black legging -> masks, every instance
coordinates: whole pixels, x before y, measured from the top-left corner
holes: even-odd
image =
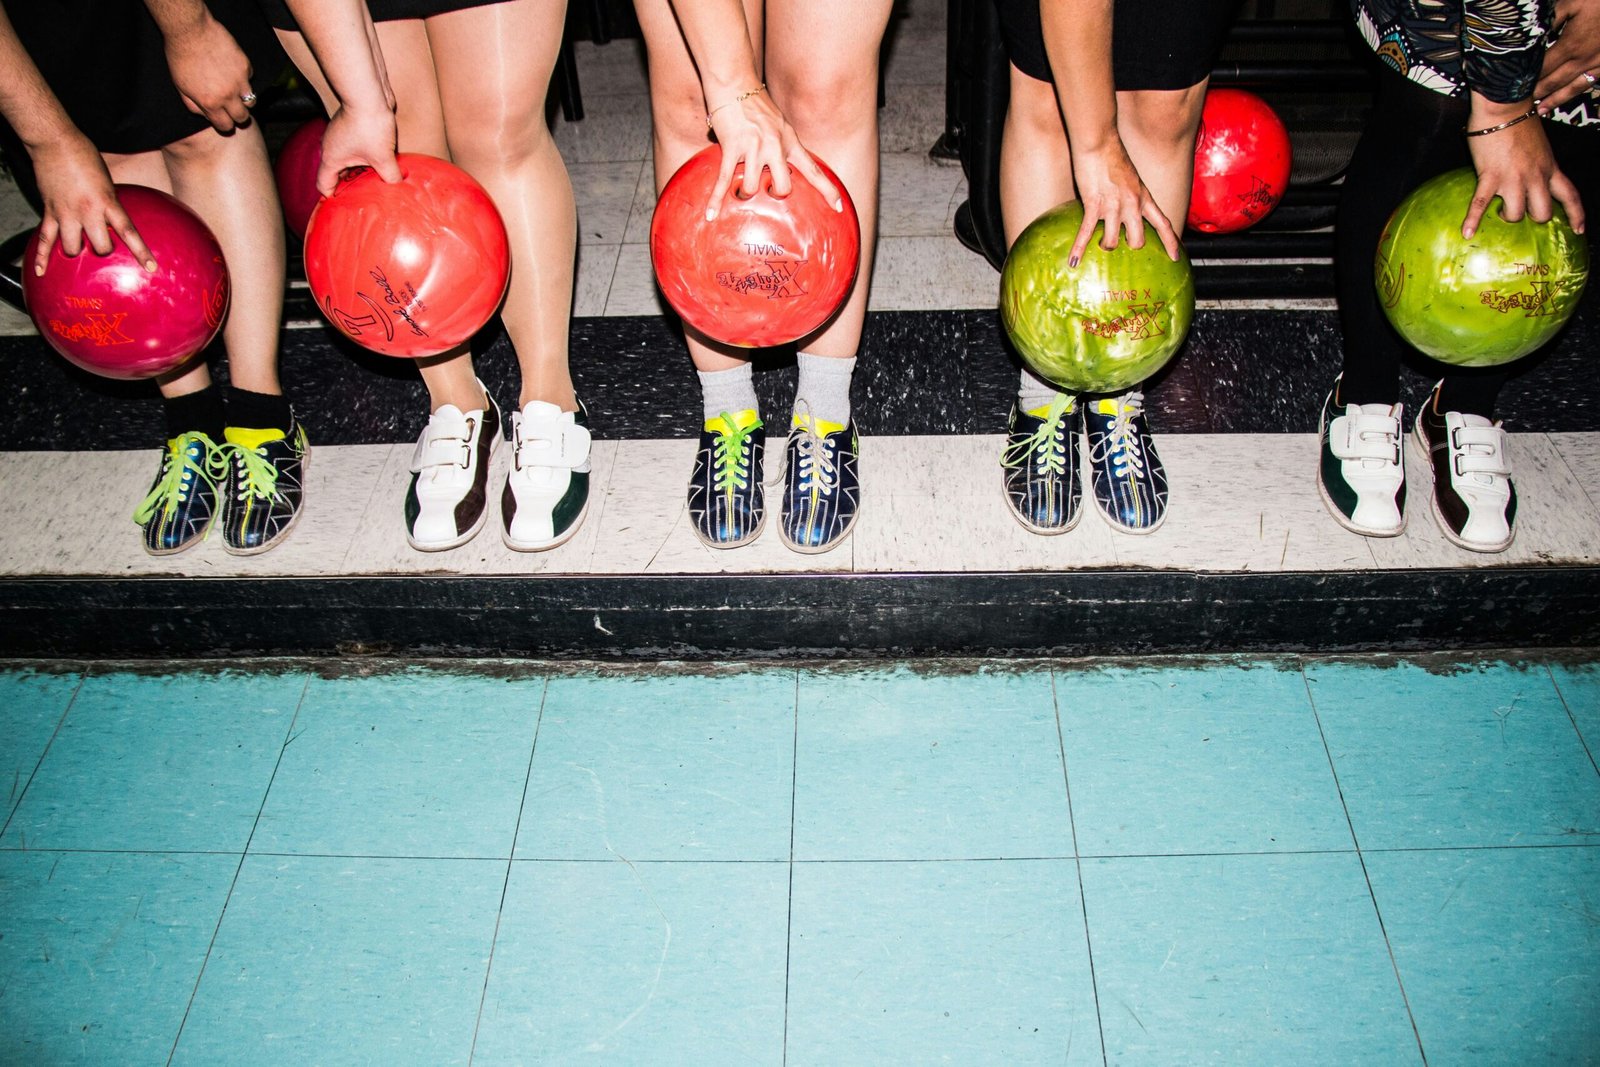
[[[1339,403],[1395,403],[1399,398],[1399,365],[1407,352],[1442,378],[1441,409],[1492,417],[1500,387],[1521,368],[1523,361],[1503,367],[1469,370],[1439,363],[1409,348],[1388,323],[1376,294],[1373,263],[1382,229],[1395,208],[1418,184],[1442,172],[1472,164],[1463,132],[1469,110],[1465,98],[1449,97],[1411,82],[1387,68],[1380,68],[1375,105],[1347,170],[1336,221],[1336,285],[1345,348]],[[1544,124],[1563,171],[1578,185],[1586,211],[1594,218],[1600,210],[1600,130],[1576,129],[1548,121]]]

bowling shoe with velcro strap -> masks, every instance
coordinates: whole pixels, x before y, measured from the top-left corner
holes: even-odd
[[[576,412],[565,412],[555,404],[534,400],[511,415],[511,462],[501,500],[503,542],[512,550],[526,552],[543,551],[559,546],[575,534],[586,515],[589,500],[591,439],[586,410],[581,403]]]
[[[853,418],[846,426],[812,417],[808,412],[796,411],[786,446],[780,531],[784,543],[797,552],[812,554],[828,552],[842,542],[854,526],[859,510],[859,439]]]
[[[419,551],[442,551],[468,543],[483,526],[487,516],[487,482],[492,455],[501,435],[501,411],[485,391],[485,408],[463,412],[453,405],[445,405],[433,412],[418,441],[410,468],[412,476],[405,503],[408,542]]]
[[[228,475],[228,463],[220,448],[205,433],[193,431],[168,440],[157,476],[148,494],[134,512],[133,520],[143,526],[143,545],[148,554],[159,556],[180,552],[203,539],[218,513],[218,480]]]
[[[226,427],[223,451],[230,465],[223,506],[224,549],[234,555],[253,555],[275,547],[288,533],[300,516],[303,500],[304,473],[310,452],[305,433],[296,419],[289,430]]]
[[[710,548],[733,548],[747,543],[759,536],[765,522],[765,489],[763,478],[765,427],[756,410],[747,409],[734,413],[725,412],[705,422],[700,435],[695,464],[688,487],[687,507],[696,536]]]
[[[1144,414],[1142,392],[1132,391],[1117,397],[1092,400],[1082,406],[1094,499],[1105,520],[1115,529],[1130,534],[1150,534],[1161,526],[1167,515],[1168,485],[1163,466],[1153,445]]]
[[[1365,536],[1392,537],[1402,533],[1405,526],[1404,464],[1401,457],[1403,405],[1379,403],[1339,405],[1337,381],[1324,402],[1319,422],[1320,454],[1317,482],[1321,498],[1333,518],[1346,529]]]
[[[1006,501],[1014,517],[1028,531],[1049,535],[1071,531],[1081,516],[1077,445],[1079,418],[1075,396],[1058,392],[1050,404],[1025,411],[1015,400],[1009,417],[1007,442],[1001,457]]]
[[[1506,550],[1513,541],[1517,503],[1508,448],[1508,436],[1500,424],[1480,415],[1434,410],[1438,394],[1422,405],[1415,423],[1413,442],[1428,460],[1432,478],[1432,512],[1443,535],[1455,545],[1473,552],[1494,553]]]

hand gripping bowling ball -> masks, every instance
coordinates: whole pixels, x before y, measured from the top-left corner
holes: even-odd
[[[1002,270],[1000,304],[1002,322],[1023,359],[1038,374],[1070,392],[1119,393],[1138,385],[1163,367],[1181,346],[1192,320],[1195,304],[1194,282],[1186,253],[1171,261],[1152,227],[1146,224],[1144,248],[1135,250],[1123,242],[1110,252],[1100,247],[1102,228],[1098,225],[1077,268],[1068,267],[1068,257],[1083,218],[1083,204],[1072,200],[1041,215],[1017,238]]]
[[[1263,99],[1242,89],[1218,88],[1207,91],[1195,149],[1195,166],[1187,224],[1193,230],[1209,233],[1228,233],[1243,230],[1257,223],[1276,207],[1288,186],[1292,157],[1290,141],[1284,123]]]
[[[275,181],[287,226],[299,239],[304,239],[310,217],[321,197],[315,184],[321,161],[322,140],[328,125],[327,119],[316,118],[298,127],[282,145],[274,165]]]
[[[219,243],[199,216],[168,194],[142,186],[116,185],[117,198],[153,254],[158,270],[149,273],[114,233],[112,254],[102,257],[87,247],[75,257],[64,256],[58,243],[51,251],[44,276],[37,276],[32,268],[39,238],[36,232],[24,256],[23,291],[28,310],[44,339],[71,363],[98,375],[121,380],[156,377],[178,368],[210,344],[226,317],[230,296],[229,275]]]
[[[791,194],[780,199],[770,193],[770,177],[764,174],[761,189],[747,200],[738,193],[738,171],[715,220],[706,221],[705,210],[721,164],[721,148],[715,144],[694,155],[668,181],[655,208],[650,237],[652,258],[660,290],[684,321],[711,339],[741,347],[770,347],[795,341],[821,328],[848,297],[856,277],[860,252],[859,222],[848,193],[843,193],[844,211],[836,212],[807,180],[795,173]],[[818,164],[842,192],[845,186],[819,159]]]
[[[1410,194],[1394,212],[1381,235],[1375,262],[1375,278],[1379,299],[1391,324],[1413,347],[1442,362],[1469,368],[1507,364],[1543,346],[1568,320],[1576,308],[1588,277],[1588,250],[1584,237],[1573,232],[1559,204],[1551,221],[1542,225],[1527,218],[1513,224],[1500,217],[1500,200],[1493,200],[1472,239],[1462,238],[1461,227],[1476,188],[1477,176],[1470,166],[1429,179]]]
[[[509,244],[502,219],[486,191],[459,167],[428,155],[398,154],[402,181],[386,184],[373,170],[363,170],[340,183],[333,195],[322,200],[311,215],[303,255],[309,287],[320,309],[333,325],[359,345],[385,355],[406,358],[439,355],[466,342],[497,311],[509,281]]]

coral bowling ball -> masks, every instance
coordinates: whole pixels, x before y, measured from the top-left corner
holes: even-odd
[[[1039,375],[1074,393],[1120,393],[1139,384],[1161,369],[1183,344],[1195,310],[1194,281],[1186,253],[1174,262],[1167,255],[1154,229],[1146,223],[1144,247],[1134,250],[1124,241],[1110,252],[1099,246],[1103,231],[1098,225],[1077,268],[1068,267],[1069,254],[1083,219],[1083,204],[1073,200],[1044,213],[1017,238],[1002,270],[1000,307],[1002,322],[1023,359]]]
[[[85,370],[112,379],[154,378],[180,367],[211,343],[226,317],[230,296],[229,274],[218,241],[197,214],[168,194],[142,186],[116,185],[117,197],[152,253],[158,270],[149,273],[114,233],[112,254],[102,257],[86,246],[78,256],[64,256],[58,243],[51,251],[44,276],[36,276],[32,267],[39,237],[36,231],[24,256],[23,294],[29,312],[44,339],[65,358]]]
[[[1207,92],[1196,144],[1194,174],[1187,223],[1192,230],[1208,233],[1228,233],[1243,230],[1257,223],[1276,207],[1288,186],[1292,160],[1291,145],[1285,125],[1269,105],[1258,96],[1240,89],[1218,88]]]
[[[322,140],[328,125],[327,119],[316,118],[298,127],[283,144],[274,163],[274,177],[286,223],[297,238],[304,239],[309,219],[321,197],[315,184],[321,161]]]
[[[385,355],[403,358],[434,356],[462,345],[495,314],[504,296],[510,271],[509,243],[503,221],[486,191],[459,167],[431,156],[403,153],[397,156],[403,179],[390,185],[368,168],[346,178],[312,213],[306,236],[304,258],[308,285],[320,309],[333,325],[358,345]]]
[[[650,237],[652,259],[660,290],[685,322],[708,337],[737,347],[768,347],[794,342],[823,326],[844,302],[854,285],[860,257],[860,233],[856,211],[842,183],[819,159],[818,164],[843,194],[844,211],[835,211],[813,185],[795,173],[791,194],[781,199],[770,192],[770,176],[764,174],[761,189],[747,200],[738,192],[738,172],[715,220],[707,221],[704,214],[721,165],[721,148],[714,144],[693,156],[668,181],[655,208]]]
[[[1586,239],[1574,232],[1559,204],[1551,221],[1540,225],[1527,217],[1513,224],[1500,217],[1500,200],[1493,200],[1472,239],[1462,238],[1461,227],[1477,185],[1476,173],[1469,166],[1435,177],[1415,189],[1394,212],[1381,235],[1374,266],[1378,297],[1391,324],[1413,347],[1442,362],[1469,368],[1507,364],[1542,347],[1573,316],[1587,280],[1589,261]]]

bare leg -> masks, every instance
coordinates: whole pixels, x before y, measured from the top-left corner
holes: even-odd
[[[1129,156],[1158,205],[1177,230],[1182,231],[1192,189],[1194,148],[1207,85],[1207,80],[1185,89],[1170,91],[1149,90],[1117,93],[1118,129]]]
[[[704,120],[706,105],[702,95],[697,72],[668,0],[636,0],[635,8],[648,49],[650,92],[653,123],[653,161],[656,192],[658,196],[668,180],[692,155],[711,144]],[[749,360],[743,350],[709,341],[685,324],[685,332],[691,357],[698,371],[730,370]],[[755,48],[758,70],[762,63],[763,13],[761,0],[744,0],[745,16]]]
[[[232,280],[232,297],[223,335],[229,358],[230,382],[247,391],[277,395],[282,392],[278,372],[278,353],[285,269],[284,231],[269,159],[259,129],[253,124],[224,137],[209,128],[161,149],[176,196],[201,216],[220,242]]]
[[[1031,222],[1048,210],[1075,197],[1075,192],[1068,141],[1052,83],[1030,77],[1011,65],[1010,70],[1010,100],[1005,119],[1001,153],[1001,205],[1008,248]]]
[[[427,18],[426,22],[450,152],[455,161],[482,184],[498,206],[510,239],[512,272],[502,317],[517,354],[523,378],[519,406],[539,399],[573,412],[577,407],[567,359],[576,247],[576,208],[568,174],[545,121],[544,102],[564,31],[564,5],[530,0],[511,1]]]
[[[854,4],[816,4],[798,0],[769,0],[766,56],[767,82],[773,99],[793,125],[802,142],[838,174],[854,201],[861,225],[861,258],[855,287],[842,310],[822,331],[801,342],[802,349],[817,355],[852,357],[857,354],[867,305],[875,247],[879,170],[877,103],[879,52],[893,0],[867,0]]]
[[[147,152],[128,155],[103,153],[103,157],[113,181],[117,183],[141,185],[172,194],[172,182],[164,159],[159,149]],[[173,398],[197,392],[210,386],[212,382],[208,364],[202,359],[196,359],[174,372],[157,380],[158,388],[163,397]]]

